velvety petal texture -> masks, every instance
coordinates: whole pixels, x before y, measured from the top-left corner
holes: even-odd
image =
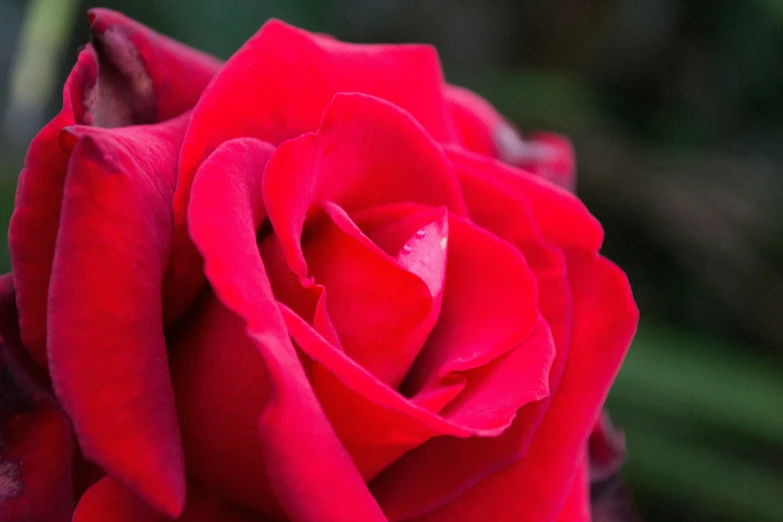
[[[273,489],[289,518],[295,522],[305,522],[325,520],[364,521],[384,520],[383,515],[337,437],[317,401],[289,337],[283,318],[275,302],[255,240],[257,229],[264,215],[260,170],[268,156],[270,147],[257,140],[245,138],[226,143],[214,152],[197,174],[189,214],[191,234],[205,259],[206,274],[221,301],[245,321],[248,335],[266,366],[269,380],[269,396],[258,418],[259,443]],[[218,233],[225,227],[233,231],[231,235]]]
[[[300,248],[302,228],[312,204],[320,200],[334,201],[349,211],[387,203],[411,200],[431,205],[442,205],[458,213],[465,213],[465,204],[457,181],[442,151],[437,144],[409,114],[381,99],[359,94],[338,94],[327,108],[319,131],[290,141],[279,148],[266,171],[263,184],[264,198],[271,223],[293,270],[299,275],[305,275],[305,265]]]
[[[46,367],[46,331],[47,295],[53,260],[69,154],[60,145],[60,133],[65,127],[76,124],[112,127],[162,121],[178,115],[193,107],[206,84],[220,67],[217,60],[160,35],[146,27],[115,12],[104,9],[92,9],[89,16],[93,41],[84,48],[64,86],[62,111],[33,139],[19,177],[14,211],[9,230],[9,242],[20,320],[20,328],[25,347],[39,364]]]
[[[185,180],[192,178],[201,161],[222,142],[235,137],[250,136],[275,144],[318,129],[325,108],[336,94],[342,92],[362,93],[382,98],[411,113],[435,139],[449,141],[454,134],[444,101],[443,78],[437,54],[433,48],[420,45],[356,45],[309,33],[276,20],[270,20],[232,57],[204,95],[195,113],[183,151],[182,176]],[[178,191],[176,207],[182,213],[188,204],[188,187],[184,183],[182,191]]]
[[[591,515],[590,490],[589,472],[586,452],[579,464],[570,489],[564,505],[557,519],[558,522],[590,522],[592,518]]]
[[[83,100],[97,79],[97,59],[92,47],[88,46],[79,55],[77,63],[67,80],[64,89],[62,110],[33,140],[27,153],[24,166],[19,176],[14,210],[9,227],[9,247],[13,270],[13,278],[19,312],[19,327],[24,346],[41,366],[47,367],[46,346],[46,333],[48,289],[62,202],[62,195],[68,163],[69,154],[59,146],[59,133],[67,126],[83,122],[84,116]]]
[[[187,119],[179,118],[158,126],[139,126],[110,130],[84,126],[67,128],[61,136],[62,145],[70,153],[48,302],[48,359],[55,392],[70,416],[85,455],[164,512],[176,517],[184,505],[184,464],[167,359],[163,325],[162,284],[171,249],[172,227],[169,206],[175,185],[176,153]]]
[[[91,9],[89,15],[92,37],[65,83],[63,109],[33,140],[21,174],[9,234],[13,272],[0,280],[0,522],[206,521],[347,522],[589,521],[589,477],[613,473],[621,459],[622,440],[598,415],[635,330],[638,315],[625,274],[600,255],[603,228],[573,193],[575,160],[569,140],[548,132],[521,136],[487,101],[468,90],[445,83],[436,51],[425,45],[354,45],[271,20],[224,64],[108,9]]]
[[[84,122],[104,127],[117,125],[100,125],[100,119],[123,125],[164,121],[191,109],[195,105],[204,89],[223,64],[212,56],[195,50],[153,31],[147,27],[116,12],[107,9],[98,8],[88,11],[94,46],[98,52],[99,62],[99,79],[97,87],[97,100],[88,99],[88,107],[94,111],[98,109],[109,109],[111,113],[93,114],[93,121]]]
[[[631,296],[625,275],[602,257],[573,253],[569,257],[569,277],[575,298],[575,315],[573,339],[565,374],[524,459],[492,475],[454,501],[416,520],[427,521],[468,520],[480,514],[488,519],[502,521],[511,520],[554,521],[564,505],[581,458],[581,452],[624,356],[638,319],[638,311]]]
[[[110,478],[103,478],[89,489],[81,498],[73,516],[73,522],[165,522],[171,519],[153,509],[121,484]],[[261,514],[225,502],[194,483],[188,483],[188,502],[181,516],[176,519],[181,522],[272,522],[272,520]]]

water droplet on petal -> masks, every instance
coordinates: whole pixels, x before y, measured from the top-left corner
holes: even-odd
[[[402,251],[403,254],[407,254],[410,253],[411,249],[411,247],[407,244],[403,246]]]
[[[416,237],[418,238],[422,238],[425,236],[425,232],[422,228],[422,230],[418,230],[415,234]]]

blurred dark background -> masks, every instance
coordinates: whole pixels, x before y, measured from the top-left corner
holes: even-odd
[[[429,42],[439,49],[449,81],[465,85],[485,96],[522,129],[556,130],[572,136],[579,157],[578,192],[606,228],[605,253],[628,271],[642,315],[639,333],[607,404],[615,422],[625,429],[630,456],[624,473],[644,518],[651,521],[783,521],[783,204],[783,0],[447,0],[158,0],[151,2],[109,0],[97,5],[118,9],[164,33],[226,59],[270,16],[354,42]],[[86,9],[97,4],[73,0],[0,0],[0,217],[5,230],[12,210],[14,187],[27,145],[37,130],[60,109],[62,83],[87,35]],[[5,238],[0,246],[0,268],[10,269]]]

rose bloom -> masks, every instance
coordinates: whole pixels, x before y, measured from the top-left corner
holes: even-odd
[[[0,365],[0,519],[4,521],[386,521],[581,521],[589,519],[587,442],[634,332],[638,314],[625,275],[599,254],[603,229],[572,193],[574,162],[568,140],[544,133],[523,141],[484,99],[444,81],[436,51],[423,45],[353,45],[271,20],[224,64],[109,10],[90,11],[92,37],[64,85],[63,109],[32,141],[20,179],[9,235],[13,271],[0,280],[0,329],[4,343]]]

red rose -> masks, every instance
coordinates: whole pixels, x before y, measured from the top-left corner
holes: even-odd
[[[598,254],[603,230],[576,197],[542,178],[570,187],[574,164],[568,141],[548,134],[523,142],[483,99],[444,83],[436,52],[428,46],[346,44],[271,20],[225,64],[177,44],[111,11],[91,10],[93,42],[84,49],[65,86],[63,110],[33,141],[22,173],[9,234],[14,274],[3,281],[3,388],[25,392],[0,411],[0,508],[14,520],[134,521],[163,520],[418,521],[582,520],[588,518],[586,442],[635,329],[637,314],[624,273]]]

